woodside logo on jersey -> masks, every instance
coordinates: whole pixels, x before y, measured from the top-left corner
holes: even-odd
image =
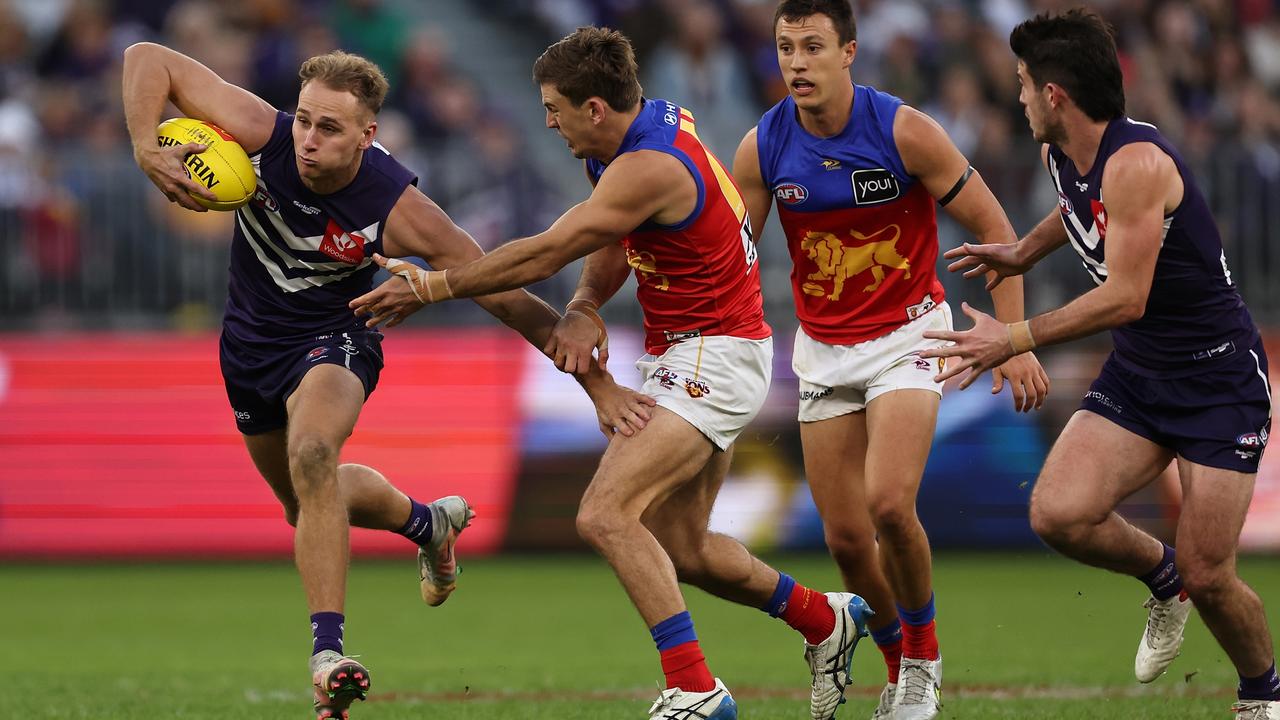
[[[867,205],[883,203],[896,199],[901,194],[897,179],[890,171],[882,168],[865,170],[857,170],[852,173],[852,181],[855,203],[859,205]]]

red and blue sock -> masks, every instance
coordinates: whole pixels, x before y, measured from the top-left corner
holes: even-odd
[[[894,684],[898,682],[901,660],[903,652],[903,629],[900,620],[895,618],[891,623],[880,629],[874,629],[870,631],[871,637],[882,654],[887,668],[888,682]]]
[[[313,655],[324,650],[332,650],[341,654],[343,649],[344,614],[335,612],[319,612],[311,615],[311,626],[313,633]]]
[[[1275,662],[1264,674],[1252,678],[1241,676],[1238,688],[1238,699],[1246,700],[1280,701],[1280,677],[1278,677]]]
[[[1151,571],[1136,578],[1148,586],[1153,597],[1158,600],[1163,601],[1180,594],[1183,590],[1183,584],[1177,569],[1175,559],[1175,549],[1163,543],[1163,555],[1161,561]]]
[[[406,522],[397,532],[420,546],[424,546],[431,540],[433,528],[432,521],[432,515],[428,506],[409,498],[411,505],[411,512]]]
[[[697,640],[690,614],[684,611],[658,623],[650,631],[659,652],[667,688],[679,688],[687,692],[707,692],[715,688],[715,681],[706,664],[704,655]]]
[[[791,627],[801,633],[808,644],[815,645],[827,639],[834,630],[836,617],[833,610],[828,603],[825,595],[796,583],[794,579],[784,573],[779,573],[780,577],[774,592],[767,605],[762,609],[773,617],[779,617]]]
[[[931,660],[940,658],[939,644],[937,639],[935,617],[936,613],[934,595],[932,594],[927,604],[917,609],[907,609],[899,605],[897,607],[902,626],[902,655],[907,658]]]

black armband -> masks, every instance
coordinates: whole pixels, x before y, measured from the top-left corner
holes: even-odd
[[[976,170],[970,164],[962,176],[944,196],[937,201],[940,207],[944,207],[956,197]]]

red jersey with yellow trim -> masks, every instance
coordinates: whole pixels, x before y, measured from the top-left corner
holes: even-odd
[[[691,214],[675,226],[646,222],[622,240],[628,263],[634,270],[638,285],[638,298],[644,315],[646,351],[657,356],[677,341],[702,336],[727,335],[749,339],[765,339],[772,333],[764,318],[756,248],[744,202],[728,171],[697,137],[693,116],[686,110],[665,100],[644,99],[639,113],[624,138],[617,155],[640,150],[662,151],[680,160],[697,184],[697,202]],[[597,182],[609,166],[593,159],[586,162],[592,178]]]
[[[946,296],[935,272],[938,250],[935,202],[923,186],[904,169],[893,135],[894,116],[903,101],[869,87],[855,85],[855,97],[849,122],[839,135],[825,139],[813,136],[800,125],[794,100],[788,96],[765,114],[756,129],[762,179],[775,198],[793,262],[792,281],[798,320],[808,336],[827,344],[849,345],[880,337],[935,308]]]

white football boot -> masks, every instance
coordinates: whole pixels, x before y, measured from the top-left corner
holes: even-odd
[[[941,659],[927,660],[903,657],[901,665],[893,718],[897,720],[931,720],[939,715],[941,704],[942,667]]]
[[[418,561],[422,599],[430,606],[438,606],[445,602],[456,586],[458,568],[454,552],[454,548],[457,538],[475,516],[465,499],[459,496],[448,496],[434,501],[428,506],[432,520],[432,536],[427,545],[419,548]]]
[[[870,720],[894,720],[894,708],[896,696],[897,684],[893,683],[887,683],[881,692],[877,706]]]
[[[361,663],[332,650],[324,650],[310,657],[310,666],[313,682],[313,705],[318,720],[348,720],[348,707],[356,700],[364,701],[370,688],[369,672]]]
[[[1280,720],[1280,701],[1254,700],[1240,700],[1232,706],[1232,710],[1236,715],[1236,720]]]
[[[873,613],[865,601],[853,593],[826,593],[827,602],[834,611],[836,620],[834,629],[827,639],[815,645],[805,644],[804,656],[809,666],[812,678],[810,708],[812,720],[831,720],[835,715],[837,707],[845,701],[845,692],[850,682],[850,667],[854,651],[860,638],[868,636],[867,621]]]
[[[1148,611],[1148,620],[1136,654],[1134,667],[1136,678],[1143,683],[1150,683],[1162,674],[1179,654],[1183,639],[1185,626],[1193,605],[1184,592],[1162,601],[1150,597],[1143,605]]]
[[[717,678],[713,689],[706,692],[687,692],[677,688],[664,689],[649,711],[650,720],[737,720],[737,705],[722,681]]]

